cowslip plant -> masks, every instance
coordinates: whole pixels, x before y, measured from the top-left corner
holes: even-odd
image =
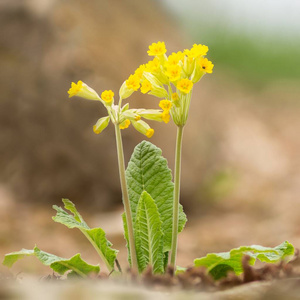
[[[114,124],[119,172],[124,208],[123,221],[125,238],[127,242],[128,254],[128,260],[133,272],[141,273],[150,265],[153,273],[164,273],[168,264],[176,269],[176,262],[178,233],[182,231],[187,220],[179,200],[180,191],[181,155],[182,150],[183,130],[187,122],[191,101],[193,86],[207,73],[212,73],[214,65],[205,56],[208,51],[208,46],[194,44],[192,48],[166,55],[167,51],[164,42],[157,42],[149,46],[148,55],[155,57],[145,64],[141,65],[124,81],[119,90],[119,98],[115,105],[114,92],[110,90],[103,91],[100,97],[96,91],[83,82],[72,83],[68,93],[70,98],[75,96],[99,102],[106,108],[107,115],[99,119],[93,127],[93,131],[97,134],[101,133],[110,123]],[[195,259],[195,266],[205,266],[210,274],[216,279],[223,277],[230,269],[238,275],[241,271],[241,259],[244,254],[250,255],[250,264],[254,264],[256,259],[268,262],[274,262],[290,257],[294,251],[293,247],[288,241],[274,248],[268,248],[257,246],[241,247],[226,253],[210,254],[203,258]],[[144,141],[136,146],[126,169],[125,165],[121,132],[132,124],[135,129],[150,139],[154,133],[147,120],[167,123],[172,119],[177,128],[177,133],[175,153],[174,183],[171,171],[168,167],[166,159],[162,157],[162,151],[150,142]],[[114,265],[121,271],[117,261],[117,250],[113,249],[102,228],[90,228],[79,213],[73,203],[67,199],[63,199],[64,207],[52,206],[57,211],[53,220],[70,228],[76,228],[80,230],[92,245],[110,272],[118,273]],[[82,260],[79,253],[68,260],[45,252],[36,247],[32,250],[23,249],[6,255],[3,264],[9,267],[13,265],[17,260],[26,256],[36,256],[41,262],[60,274],[70,271],[68,276],[78,276],[85,277],[92,273],[99,273],[99,266],[91,265]],[[121,103],[139,89],[142,94],[149,94],[161,99],[158,105],[161,109],[129,108],[129,103]],[[180,268],[177,272],[184,272],[184,268]]]

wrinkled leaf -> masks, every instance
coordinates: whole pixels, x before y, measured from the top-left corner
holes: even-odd
[[[49,266],[56,272],[62,275],[68,271],[72,271],[71,273],[81,277],[85,277],[90,274],[94,273],[97,274],[100,270],[99,266],[91,265],[82,260],[80,254],[77,254],[69,259],[62,258],[52,254],[43,251],[36,247],[32,250],[23,249],[19,251],[6,254],[3,263],[4,266],[10,267],[18,260],[26,256],[36,256],[44,265]]]
[[[253,266],[257,258],[258,259],[263,262],[274,263],[284,259],[294,254],[294,249],[293,245],[286,241],[281,244],[273,248],[260,246],[256,245],[250,246],[243,246],[239,248],[232,249],[230,252],[216,253],[211,253],[202,258],[198,258],[194,260],[195,267],[202,266],[207,267],[209,273],[217,280],[223,277],[226,277],[227,271],[234,271],[237,276],[243,272],[242,259],[243,255],[249,255],[250,257],[249,264]]]
[[[163,234],[161,228],[162,225],[156,204],[150,195],[145,191],[141,195],[138,205],[136,215],[135,234],[137,250],[137,256],[139,267],[140,273],[149,265],[151,265],[153,273],[164,273],[164,266],[163,239]]]
[[[144,190],[151,195],[157,206],[161,221],[162,221],[162,230],[164,235],[163,252],[171,251],[172,233],[173,207],[173,195],[174,185],[172,181],[172,177],[171,170],[168,168],[166,159],[162,157],[162,152],[158,147],[147,141],[143,141],[136,146],[129,162],[126,172],[126,177],[128,188],[133,221],[133,224],[135,224],[138,202]],[[186,217],[180,204],[179,213],[179,223],[178,232],[181,232],[184,227],[186,222]]]
[[[96,250],[99,255],[106,265],[109,271],[113,271],[115,261],[118,251],[111,248],[111,244],[106,238],[104,230],[100,228],[96,228],[90,229],[81,216],[77,210],[75,206],[71,201],[67,199],[63,199],[65,209],[69,210],[73,215],[71,215],[61,208],[55,205],[52,207],[57,211],[56,216],[53,217],[53,220],[66,226],[69,228],[77,228],[83,233],[93,246]]]

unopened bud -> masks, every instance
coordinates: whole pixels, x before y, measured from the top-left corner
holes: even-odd
[[[132,123],[136,130],[143,134],[149,138],[153,137],[154,131],[147,123],[142,120],[138,120],[140,121],[132,121]]]
[[[97,122],[93,127],[93,129],[94,133],[99,134],[107,127],[110,121],[110,117],[108,116],[100,118]]]

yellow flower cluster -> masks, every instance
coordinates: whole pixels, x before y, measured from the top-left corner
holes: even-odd
[[[208,73],[212,73],[214,65],[206,58],[204,58],[208,51],[208,47],[200,44],[194,44],[191,49],[187,49],[173,53],[168,56],[166,54],[167,50],[164,42],[159,41],[150,45],[147,54],[155,57],[145,64],[139,66],[133,74],[124,83],[120,90],[120,97],[124,99],[128,97],[135,91],[139,89],[144,94],[148,93],[159,98],[164,98],[172,104],[169,109],[165,109],[160,105],[163,110],[163,121],[168,122],[170,118],[169,113],[170,113],[176,125],[181,126],[185,124],[187,119],[193,85],[201,79],[204,74]]]
[[[163,42],[158,42],[156,43],[152,43],[149,47],[149,51],[147,52],[149,56],[158,56],[163,55],[165,54],[167,50],[166,51],[165,43]]]
[[[114,105],[114,92],[110,90],[106,90],[102,92],[100,97],[97,92],[81,81],[76,83],[72,82],[71,87],[68,92],[69,97],[77,96],[91,100],[100,100],[107,109],[108,116],[99,119],[93,128],[95,133],[101,133],[108,125],[110,120],[121,129],[127,129],[131,123],[135,129],[150,138],[154,134],[154,130],[142,119],[151,120],[168,123],[171,115],[174,122],[177,126],[184,126],[187,120],[193,86],[197,82],[207,73],[212,73],[214,65],[206,58],[204,58],[208,51],[208,46],[194,44],[192,48],[166,55],[167,50],[164,42],[159,41],[150,45],[147,54],[155,57],[145,64],[141,65],[123,83],[119,91],[119,101],[118,105]],[[122,107],[122,100],[128,98],[131,94],[139,89],[143,95],[147,93],[163,99],[158,103],[161,109],[129,109],[128,103]]]

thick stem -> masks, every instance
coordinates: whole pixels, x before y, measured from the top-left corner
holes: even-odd
[[[131,259],[132,268],[134,272],[138,272],[138,266],[136,253],[134,237],[133,226],[131,211],[126,181],[125,172],[125,167],[122,141],[120,129],[118,124],[115,124],[115,129],[117,149],[118,156],[119,172],[122,192],[123,200],[128,230],[128,236],[129,244]]]
[[[178,229],[179,213],[179,209],[180,187],[181,165],[181,152],[182,148],[183,126],[178,126],[177,129],[176,150],[175,155],[175,163],[174,182],[174,186],[173,209],[173,220],[172,235],[171,258],[171,266],[176,267],[177,242],[178,238]]]

